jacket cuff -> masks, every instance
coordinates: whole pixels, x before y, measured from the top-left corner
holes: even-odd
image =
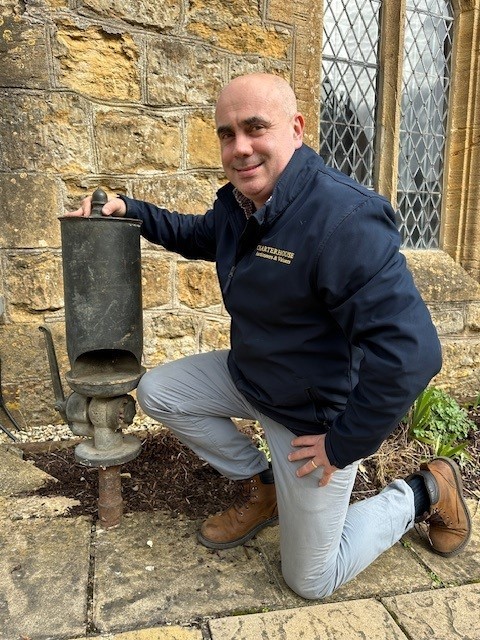
[[[125,203],[126,207],[126,212],[125,217],[137,219],[140,219],[139,208],[136,200],[122,194],[117,194],[117,197]]]
[[[325,448],[326,454],[331,465],[341,469],[345,468],[349,463],[342,463],[336,456],[333,450],[331,440],[331,433],[330,431],[326,433],[325,444]]]

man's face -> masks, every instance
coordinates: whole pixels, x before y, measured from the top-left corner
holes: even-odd
[[[217,133],[220,141],[222,162],[227,178],[240,192],[253,201],[258,210],[268,200],[278,179],[295,151],[302,143],[304,124],[301,114],[288,115],[279,92],[274,90],[268,81],[251,78],[237,78],[222,93],[217,104],[216,115]]]

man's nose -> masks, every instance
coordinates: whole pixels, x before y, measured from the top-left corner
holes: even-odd
[[[234,152],[235,156],[247,156],[252,154],[252,146],[251,141],[249,136],[242,133],[240,133],[235,136],[235,143]]]

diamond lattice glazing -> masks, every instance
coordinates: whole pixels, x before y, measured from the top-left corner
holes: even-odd
[[[376,87],[378,68],[378,49],[380,2],[373,0],[327,0],[325,4],[322,65],[323,75],[320,123],[320,153],[328,164],[353,177],[366,186],[373,187],[374,141],[375,129]]]
[[[438,0],[407,0],[400,135],[398,188],[397,197],[401,232],[404,246],[412,248],[438,248],[447,115],[452,45],[453,19],[451,3]]]

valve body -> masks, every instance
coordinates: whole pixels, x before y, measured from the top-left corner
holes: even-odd
[[[92,196],[92,215],[88,217],[60,217],[62,252],[67,352],[71,368],[65,377],[73,392],[65,400],[61,386],[51,332],[45,327],[40,327],[45,334],[56,400],[55,408],[66,418],[74,434],[88,437],[75,448],[76,461],[86,466],[99,468],[99,521],[107,529],[120,523],[122,513],[120,465],[133,459],[140,453],[141,443],[135,436],[122,434],[122,428],[132,423],[135,415],[135,401],[128,393],[135,389],[145,370],[141,363],[143,344],[140,241],[140,221],[102,216],[101,209],[108,197],[100,188]]]

